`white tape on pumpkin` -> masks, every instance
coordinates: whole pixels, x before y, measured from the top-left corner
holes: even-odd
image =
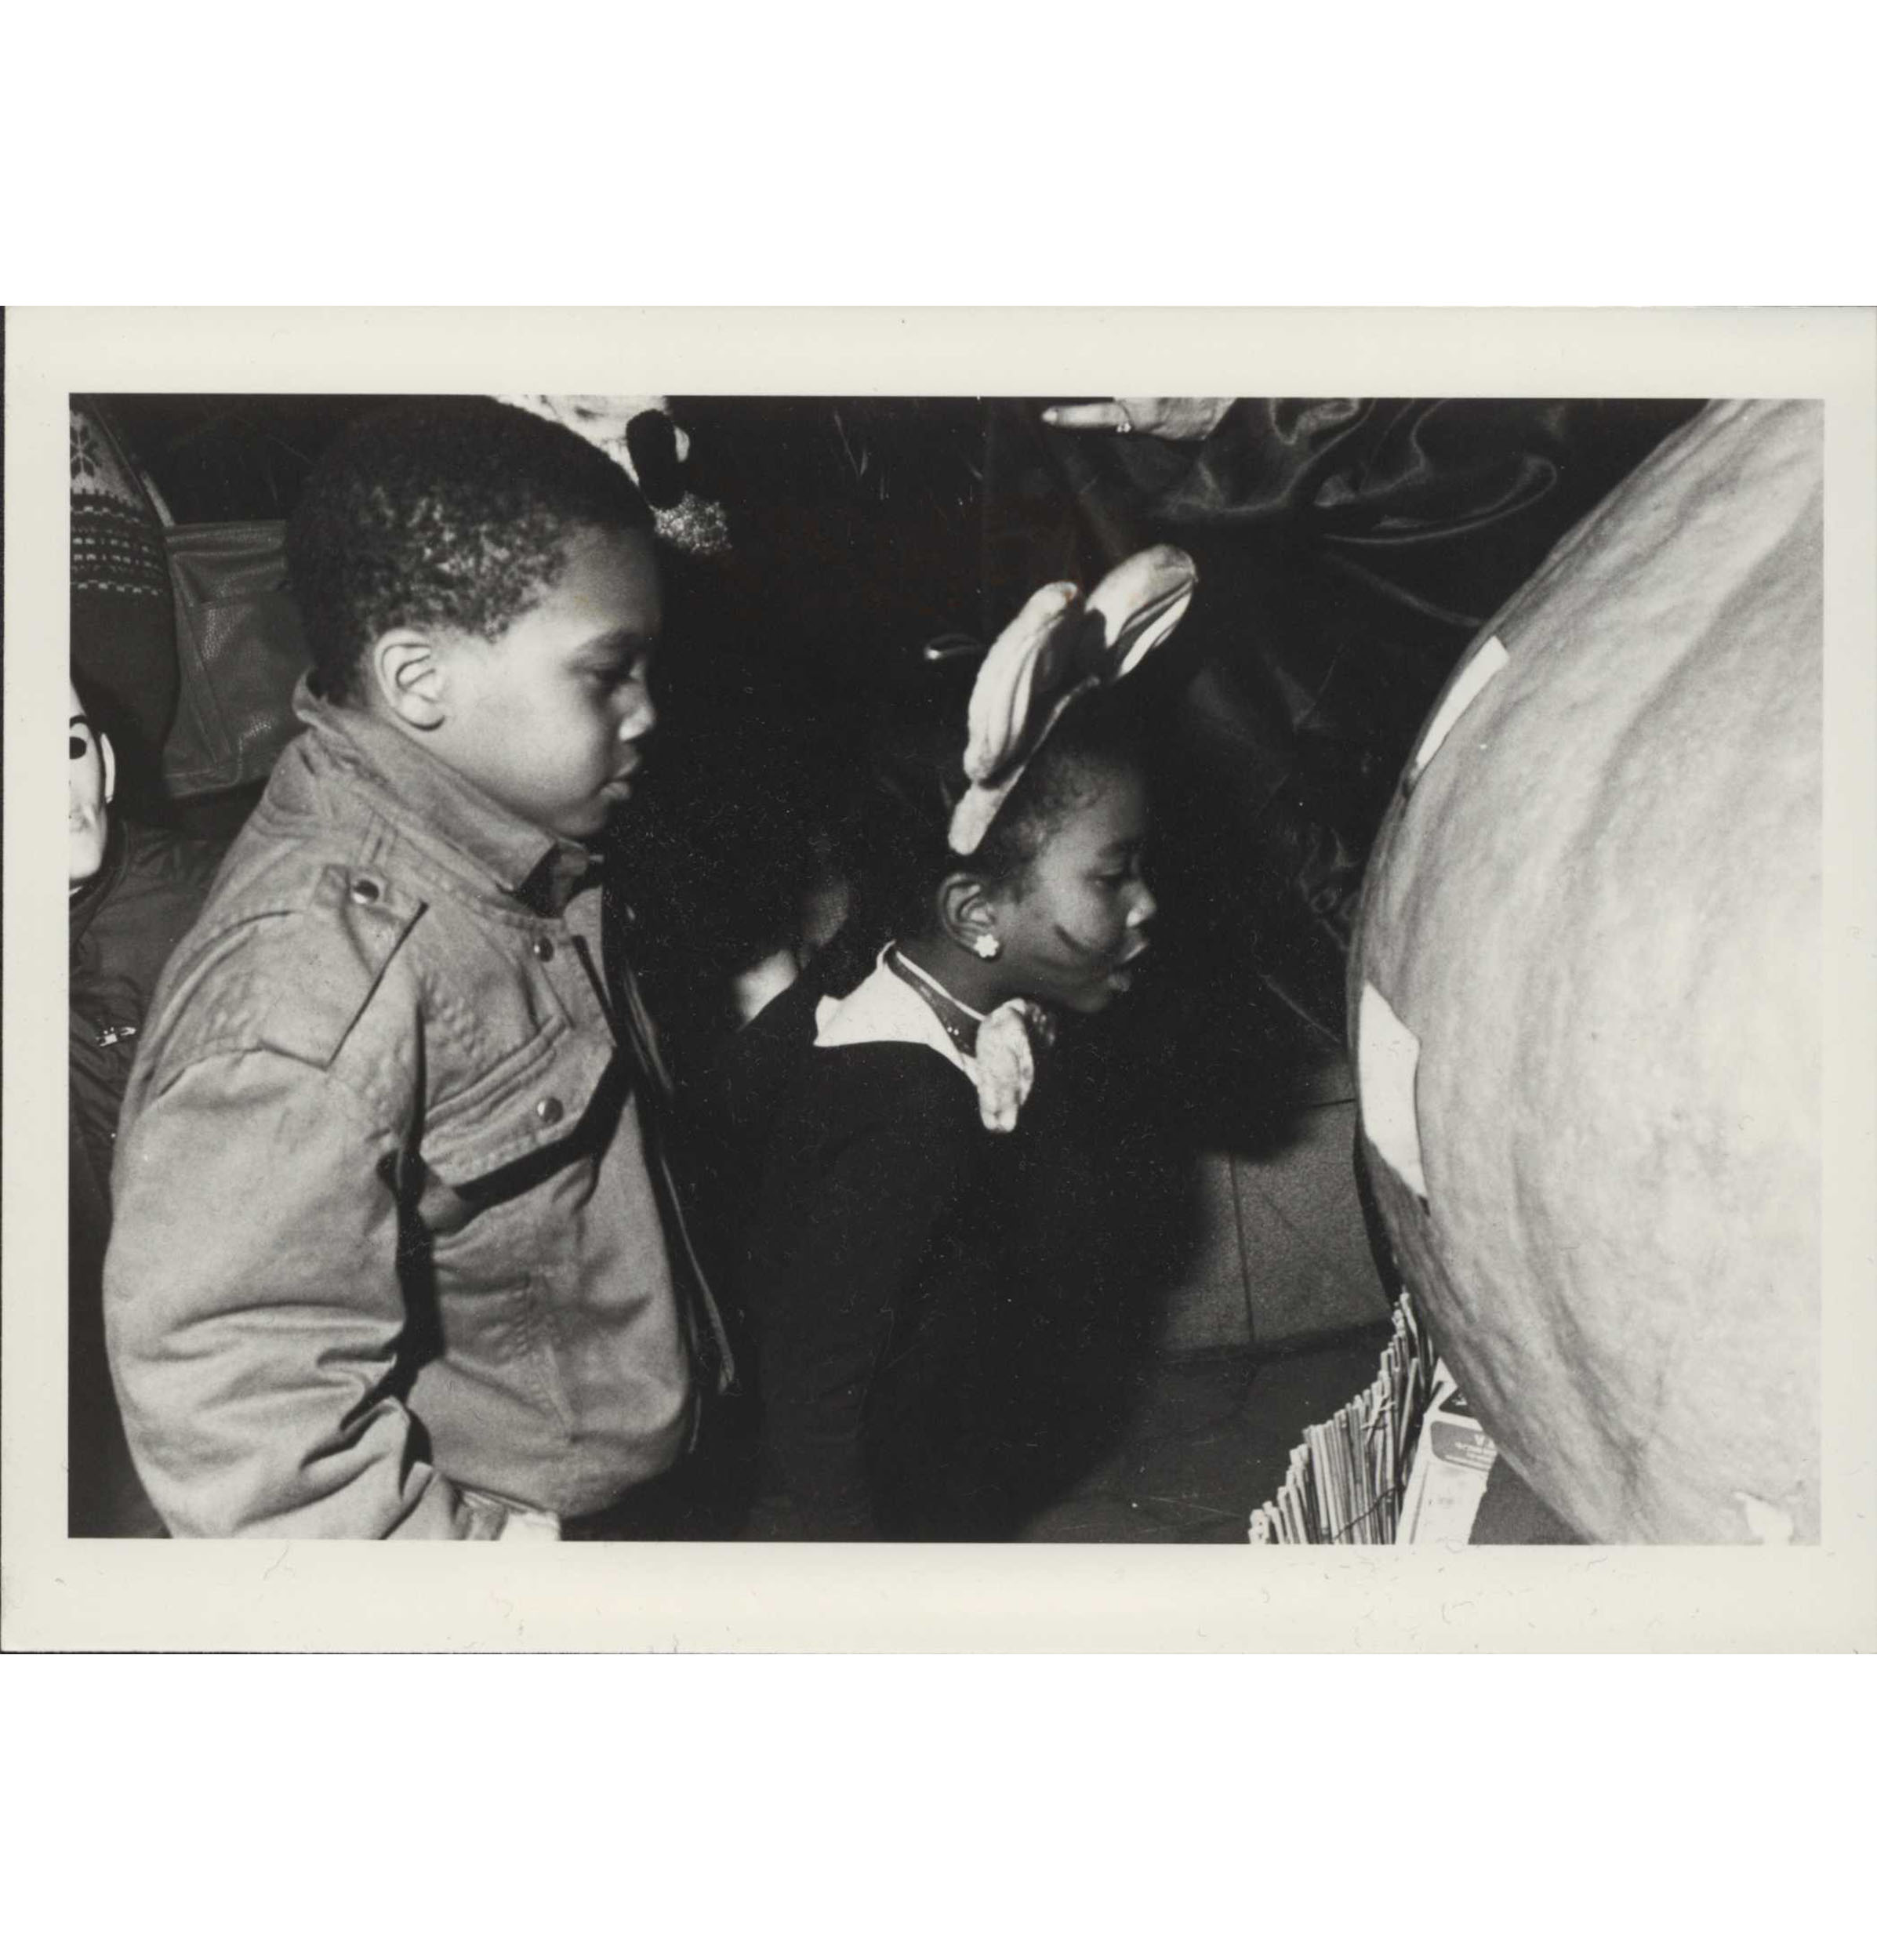
[[[1357,1041],[1358,1089],[1363,1127],[1370,1143],[1395,1174],[1425,1203],[1428,1199],[1415,1106],[1415,1089],[1420,1043],[1371,982],[1365,982],[1359,1011]]]
[[[1508,663],[1508,652],[1496,636],[1489,637],[1477,648],[1450,687],[1416,753],[1410,778],[1410,785],[1426,768],[1460,719],[1489,682]]]

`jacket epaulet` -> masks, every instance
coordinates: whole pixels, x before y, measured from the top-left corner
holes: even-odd
[[[379,987],[388,966],[425,909],[423,900],[404,893],[378,868],[329,863],[322,866],[312,890],[298,912],[292,935],[290,985],[279,988],[265,1010],[260,1033],[270,1047],[329,1066]]]
[[[245,913],[238,902],[213,907],[204,924],[209,935],[165,988],[161,1022],[171,1024],[190,993],[206,992],[206,1014],[187,1044],[196,1054],[251,1043],[323,1069],[330,1067],[378,989],[395,955],[426,909],[423,900],[405,893],[377,866],[324,861],[311,867],[299,897]],[[231,967],[227,956],[238,947],[241,957]]]

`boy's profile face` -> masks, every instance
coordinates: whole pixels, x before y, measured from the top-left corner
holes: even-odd
[[[656,724],[649,688],[650,667],[663,624],[661,583],[648,533],[583,529],[574,533],[562,571],[532,607],[492,641],[459,633],[439,637],[438,651],[448,683],[448,713],[437,746],[445,758],[513,812],[560,836],[585,839],[602,829],[612,806],[627,798],[641,742]]]

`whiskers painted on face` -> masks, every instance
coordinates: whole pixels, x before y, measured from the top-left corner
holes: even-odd
[[[1106,957],[1098,948],[1083,943],[1058,923],[1053,923],[1051,929],[1060,942],[1080,960],[1093,962],[1101,961]]]

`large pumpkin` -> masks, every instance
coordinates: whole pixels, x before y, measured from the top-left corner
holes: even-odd
[[[1668,441],[1575,530],[1476,642],[1428,724],[1371,863],[1349,978],[1365,1150],[1396,1254],[1449,1361],[1503,1453],[1539,1495],[1586,1537],[1607,1541],[1810,1541],[1818,1535],[1821,1111],[1821,413],[1816,403],[1717,403]]]

